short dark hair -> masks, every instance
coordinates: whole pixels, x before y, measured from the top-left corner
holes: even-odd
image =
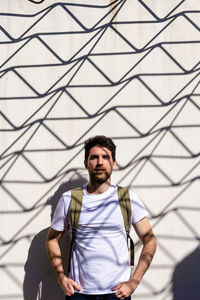
[[[99,145],[106,148],[110,150],[112,154],[112,158],[114,162],[116,160],[116,156],[115,154],[116,150],[116,146],[112,140],[112,139],[109,138],[105,136],[101,135],[97,135],[97,136],[92,137],[86,140],[84,145],[85,153],[85,160],[87,160],[89,155],[89,152],[91,148],[97,145]]]

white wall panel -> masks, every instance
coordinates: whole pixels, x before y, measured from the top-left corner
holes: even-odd
[[[199,77],[200,45],[199,25],[200,7],[198,1],[170,0],[166,1],[152,0],[86,0],[60,1],[46,0],[39,4],[35,4],[27,0],[9,0],[0,2],[0,169],[1,182],[0,193],[0,262],[0,299],[37,300],[35,299],[62,300],[63,295],[58,286],[45,254],[44,242],[51,219],[51,215],[60,196],[65,190],[83,183],[87,177],[83,162],[83,144],[86,138],[98,134],[104,134],[114,139],[117,146],[117,168],[113,175],[114,181],[132,188],[138,193],[148,209],[150,220],[158,239],[158,249],[152,265],[134,295],[133,299],[164,300],[199,300],[199,252],[199,181],[200,93]],[[136,238],[136,258],[141,247]]]

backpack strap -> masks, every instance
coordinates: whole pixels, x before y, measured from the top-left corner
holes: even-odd
[[[127,240],[128,244],[130,243],[129,247],[130,249],[130,264],[133,265],[134,265],[134,244],[132,238],[131,239],[129,232],[130,234],[131,216],[131,205],[129,193],[128,188],[118,186],[118,197],[124,221],[125,228],[127,236]]]
[[[70,249],[69,261],[68,268],[68,272],[70,272],[70,266],[72,251],[74,245],[74,241],[76,237],[76,232],[78,224],[81,211],[83,195],[83,189],[82,187],[78,187],[80,188],[73,189],[71,193],[71,198],[70,211],[70,215],[72,230],[72,237]]]
[[[71,197],[70,214],[72,230],[72,234],[76,235],[76,230],[78,225],[81,209],[82,205],[83,193],[83,189],[81,186],[80,188],[74,189],[72,191]]]

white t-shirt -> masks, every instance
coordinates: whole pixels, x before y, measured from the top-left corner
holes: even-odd
[[[106,192],[99,194],[89,194],[86,189],[87,185],[84,186],[82,207],[74,245],[74,248],[71,261],[71,268],[70,277],[82,287],[80,293],[89,294],[102,294],[113,293],[112,288],[121,282],[129,280],[130,276],[130,268],[129,255],[127,247],[126,233],[123,218],[119,204],[117,190],[117,186],[112,183]],[[58,203],[51,226],[55,230],[62,231],[70,227],[70,218],[69,213],[71,198],[71,191],[67,191],[62,196]],[[131,203],[132,213],[131,223],[134,224],[146,216],[147,212],[143,204],[134,192],[129,189]]]

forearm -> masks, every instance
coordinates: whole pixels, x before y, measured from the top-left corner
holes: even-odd
[[[129,280],[124,282],[119,283],[118,285],[113,288],[117,297],[123,299],[131,295],[135,290],[139,284],[143,276],[147,270],[150,265],[156,250],[156,240],[152,231],[151,226],[150,226],[147,218],[145,217],[134,225],[135,230],[138,236],[142,242],[143,246],[137,266],[133,274]]]
[[[117,297],[123,299],[126,297],[130,296],[135,290],[139,284],[144,274],[150,265],[151,262],[156,249],[156,241],[154,236],[152,236],[147,242],[147,239],[143,240],[143,247],[139,260],[138,264],[135,271],[129,280],[125,282],[122,282],[113,288],[116,292],[117,293],[115,293]]]
[[[61,252],[58,241],[53,239],[51,240],[47,240],[46,243],[46,249],[48,258],[55,273],[57,278],[58,278],[64,275],[64,271],[62,261]]]
[[[46,252],[53,269],[54,269],[58,282],[60,285],[65,295],[70,296],[76,291],[74,290],[81,290],[81,287],[75,282],[64,274],[64,271],[62,261],[61,252],[59,244],[59,241],[63,234],[63,232],[59,232],[52,229],[50,229],[46,240]]]
[[[147,239],[143,244],[143,248],[141,254],[136,268],[133,274],[130,279],[130,281],[134,282],[137,284],[139,284],[143,276],[149,267],[153,258],[154,254],[156,250],[156,240],[153,234],[152,235],[152,236]]]

